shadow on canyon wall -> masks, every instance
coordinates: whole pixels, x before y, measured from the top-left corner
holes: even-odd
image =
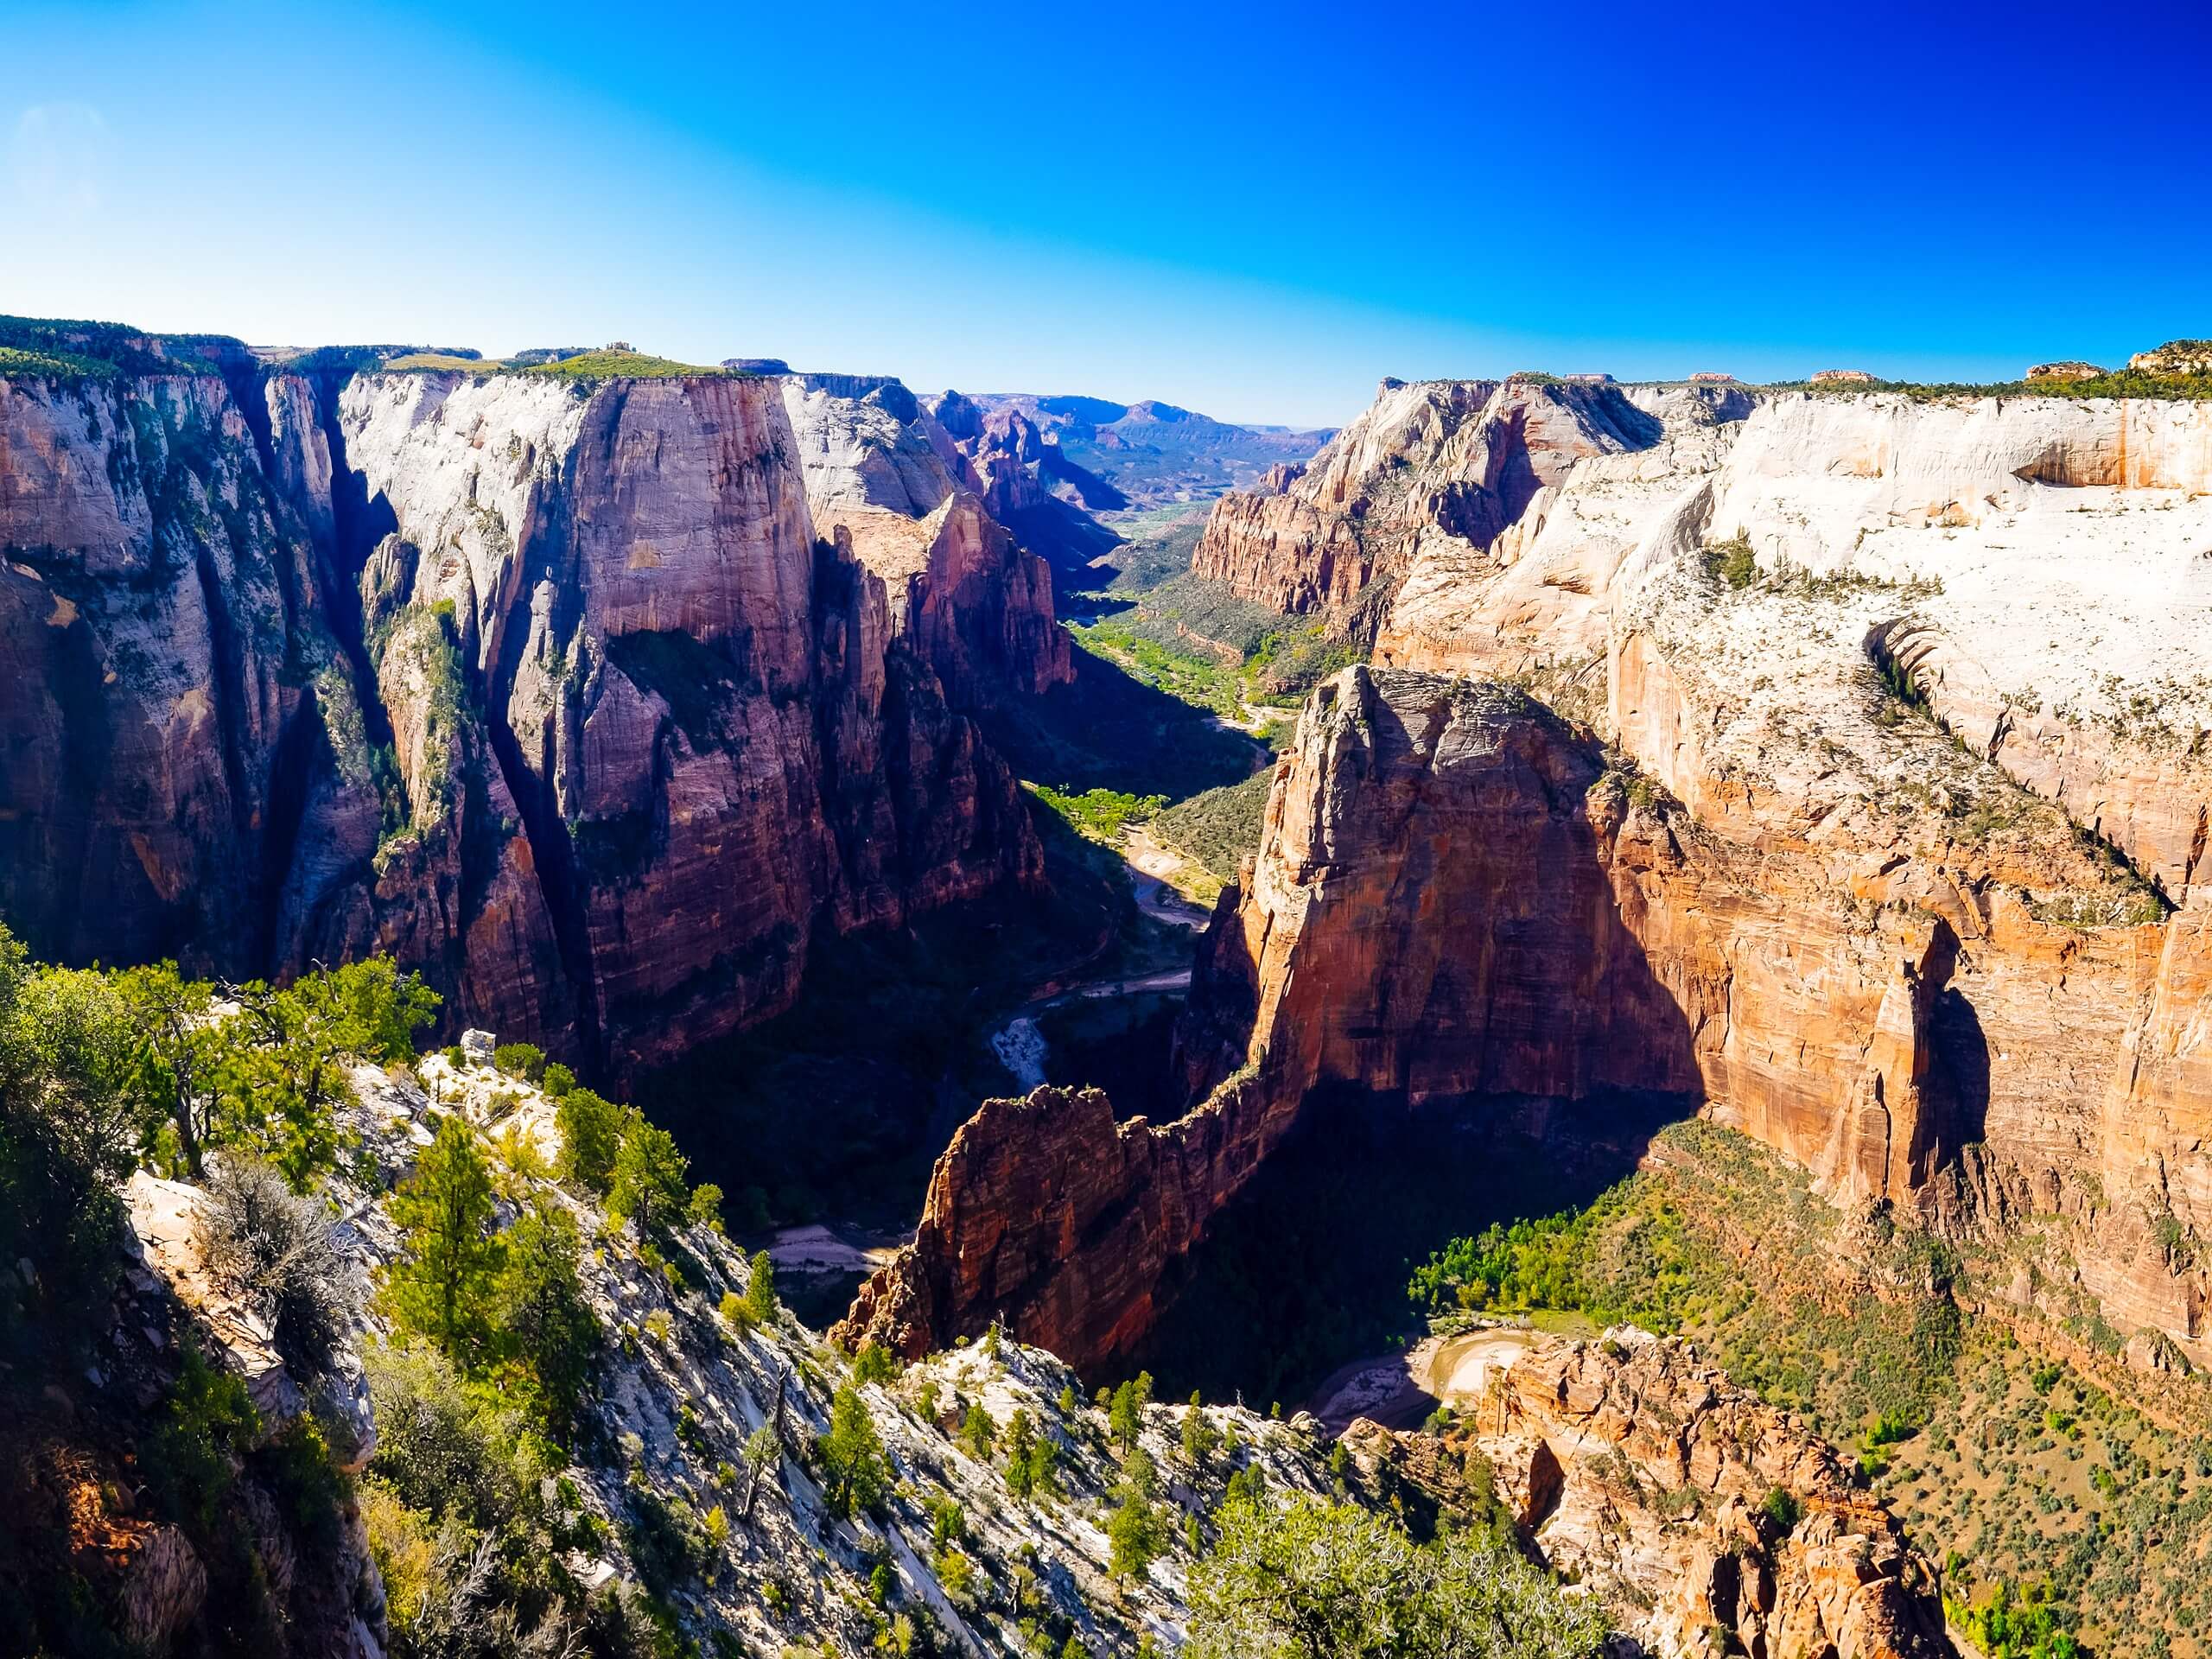
[[[1307,1099],[1295,1130],[1217,1219],[1169,1288],[1166,1314],[1120,1371],[1153,1370],[1161,1398],[1181,1399],[1197,1389],[1207,1398],[1296,1409],[1326,1374],[1351,1360],[1416,1339],[1427,1329],[1405,1294],[1414,1268],[1457,1236],[1586,1205],[1632,1172],[1656,1131],[1694,1110],[1694,1102],[1678,1096],[1608,1093],[1576,1101],[1491,1098],[1417,1107],[1338,1086]]]

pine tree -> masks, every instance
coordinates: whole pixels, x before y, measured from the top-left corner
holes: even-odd
[[[503,1245],[493,1230],[496,1209],[491,1171],[467,1123],[457,1115],[444,1118],[431,1145],[420,1154],[414,1173],[392,1196],[390,1211],[400,1234],[403,1253],[389,1270],[388,1294],[394,1317],[403,1325],[431,1338],[456,1364],[466,1368],[482,1350],[494,1276],[500,1264]]]
[[[880,1501],[889,1484],[889,1472],[882,1443],[857,1389],[849,1385],[840,1388],[833,1396],[830,1427],[819,1444],[826,1497],[834,1514],[848,1519],[857,1510],[868,1510]]]
[[[615,1158],[607,1208],[617,1220],[635,1220],[640,1237],[648,1237],[682,1217],[688,1204],[688,1162],[671,1135],[649,1122],[633,1109],[626,1120],[620,1147]]]

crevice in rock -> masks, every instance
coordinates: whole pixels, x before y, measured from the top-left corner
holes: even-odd
[[[529,766],[507,713],[517,676],[531,636],[531,613],[536,573],[553,576],[551,550],[566,547],[569,533],[565,508],[542,500],[518,543],[516,571],[505,614],[499,621],[495,655],[482,696],[484,722],[491,749],[521,817],[561,962],[575,995],[578,1056],[588,1076],[601,1076],[606,1065],[585,893],[565,821],[559,810],[550,755],[540,755],[538,767]],[[550,493],[553,504],[564,500],[568,493]]]

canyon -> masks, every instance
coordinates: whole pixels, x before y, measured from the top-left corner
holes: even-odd
[[[1137,1343],[1160,1277],[1189,1254],[1317,1090],[1349,1087],[1378,1102],[1521,1103],[1657,1091],[1786,1154],[1836,1204],[1888,1209],[1944,1236],[1999,1245],[2031,1228],[2046,1245],[1999,1297],[2062,1318],[2087,1307],[2202,1361],[2207,1285],[2190,1243],[2211,1222],[2193,1168],[2205,1104],[2204,903],[2212,615],[2211,423],[2202,404],[1597,387],[1510,381],[1392,385],[1305,476],[1216,505],[1198,560],[1249,598],[1329,611],[1369,633],[1376,666],[1348,669],[1315,694],[1274,773],[1259,853],[1216,915],[1185,1027],[1194,1112],[1178,1124],[1110,1123],[1100,1110],[988,1105],[940,1166],[915,1245],[861,1297],[853,1326],[940,1341],[986,1317],[1095,1363]],[[1016,1138],[1027,1179],[995,1180]]]
[[[516,1032],[588,1064],[633,1068],[788,1005],[816,932],[882,926],[982,891],[1040,879],[1039,849],[1008,770],[978,733],[975,712],[1068,677],[1045,567],[988,518],[969,464],[912,400],[806,398],[795,381],[722,373],[599,380],[455,368],[381,372],[391,353],[264,363],[228,341],[210,359],[146,336],[107,374],[11,378],[0,396],[0,638],[19,664],[1,701],[0,905],[35,950],[65,961],[158,959],[244,980],[379,950],[423,972],[461,1020]]]
[[[868,1406],[903,1470],[976,1503],[993,1560],[1052,1557],[1051,1623],[1116,1651],[1183,1629],[1184,1569],[1123,1592],[1100,1526],[1036,1523],[940,1448],[934,1381],[1056,1421],[1085,1501],[1106,1504],[1116,1477],[1075,1382],[1131,1376],[1269,1178],[1359,1118],[1492,1160],[1577,1167],[1599,1187],[1669,1161],[1656,1126],[1690,1119],[1775,1157],[1853,1239],[1916,1239],[1941,1266],[1910,1285],[1838,1248],[1832,1283],[2056,1334],[2158,1412],[2177,1375],[2212,1363],[2212,400],[1915,391],[1830,374],[1795,387],[1509,378],[1382,383],[1371,409],[1337,435],[1228,427],[1166,405],[944,391],[749,359],[698,369],[616,348],[484,360],[397,346],[257,353],[230,340],[53,324],[36,372],[0,357],[0,914],[37,957],[70,964],[160,962],[234,982],[380,955],[421,974],[473,1045],[355,1084],[353,1135],[391,1184],[448,1111],[524,1140],[509,1185],[611,1237],[621,1222],[558,1194],[556,1104],[481,1068],[494,1030],[622,1093],[804,1007],[824,960],[856,940],[908,950],[993,903],[922,1018],[971,1026],[1082,985],[1179,987],[1130,891],[1118,790],[1204,725],[1234,756],[1274,749],[1256,833],[1198,940],[1154,1113],[1072,1083],[988,1099],[944,1040],[885,1103],[938,1152],[914,1221],[817,1348],[795,1324],[734,1370],[700,1297],[664,1294],[657,1256],[599,1261],[590,1294],[611,1322],[682,1316],[677,1344],[625,1350],[616,1414],[702,1510],[763,1415],[764,1363],[804,1379],[799,1410],[826,1432],[832,1369],[873,1350],[917,1370]],[[1946,1652],[1942,1576],[1844,1454],[1685,1341],[1621,1327],[1530,1339],[1455,1421],[1402,1433],[1355,1421],[1332,1465],[1314,1420],[1234,1419],[1288,1491],[1464,1506],[1478,1465],[1522,1543],[1658,1652]],[[1232,681],[1171,728],[1076,615],[1112,617],[1114,558],[1166,522],[1196,537],[1177,598],[1261,635],[1249,651],[1162,616]],[[821,1549],[856,1586],[878,1563],[950,1627],[976,1616],[926,1546],[840,1535],[797,1477],[792,1529],[760,1547],[786,1580]],[[177,1244],[192,1187],[132,1192],[149,1298],[183,1297],[282,1418],[298,1403]],[[694,1624],[853,1646],[870,1637],[833,1590],[767,1621],[726,1582],[693,1598]],[[1008,944],[1007,915],[1060,903],[1064,879],[1113,896],[1049,970]],[[1332,666],[1276,733],[1246,671],[1289,643]],[[339,1192],[364,1268],[388,1262],[392,1243],[365,1167]],[[706,1225],[683,1246],[717,1291],[756,1270]],[[712,1429],[678,1428],[677,1398],[715,1402]],[[839,969],[883,998],[886,953]],[[1179,1418],[1139,1417],[1168,1464]],[[1036,982],[984,986],[996,950]]]

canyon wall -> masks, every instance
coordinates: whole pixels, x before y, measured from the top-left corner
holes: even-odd
[[[869,926],[1041,872],[1041,856],[1014,781],[966,713],[1065,677],[1067,645],[1052,620],[1046,573],[958,492],[899,504],[917,556],[886,580],[840,524],[819,538],[808,500],[884,493],[868,473],[804,467],[780,381],[725,376],[580,383],[518,373],[270,372],[0,382],[0,642],[36,671],[11,677],[0,712],[10,763],[0,785],[0,908],[37,952],[72,961],[176,956],[192,969],[245,977],[380,949],[426,973],[460,1021],[505,1029],[616,1067],[657,1059],[789,1002],[815,928]],[[959,475],[950,448],[913,475],[924,497]]]
[[[2212,518],[2200,406],[1785,396],[1650,446],[1576,463],[1482,560],[1421,594],[1424,622],[1408,621],[1409,575],[1389,593],[1376,651],[1433,671],[1354,668],[1315,694],[1274,780],[1259,855],[1211,936],[1184,1035],[1193,1083],[1233,1075],[1271,1103],[1241,1121],[1274,1125],[1325,1084],[1411,1102],[1661,1090],[1787,1154],[1839,1204],[1885,1206],[1981,1250],[2000,1299],[2162,1333],[2200,1361],[2212,1355],[2198,1240],[2212,1230],[2202,1137],[2212,1020],[2202,824],[2212,792]],[[1030,1308],[1122,1295],[1128,1259],[1096,1257],[1072,1236],[1058,1278],[1024,1290]],[[976,1217],[950,1184],[931,1195],[948,1232],[1020,1233],[1021,1213]],[[1582,689],[1569,723],[1511,690],[1459,677],[1506,674],[1555,697],[1563,665]],[[1070,1335],[1126,1351],[1128,1327],[1095,1306]],[[938,1306],[939,1338],[973,1326],[978,1308]],[[1585,580],[1555,585],[1516,574],[1578,561]],[[1205,1229],[1186,1204],[1171,1259]],[[1128,1192],[1087,1201],[1103,1212],[1147,1201]],[[2015,1247],[2031,1222],[2050,1248]]]

